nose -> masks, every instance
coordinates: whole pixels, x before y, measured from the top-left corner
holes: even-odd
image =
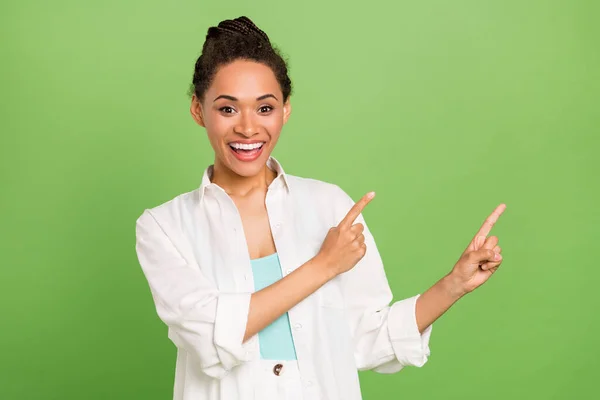
[[[258,133],[258,127],[252,113],[242,113],[237,123],[234,127],[234,131],[247,137],[250,137],[257,133]]]

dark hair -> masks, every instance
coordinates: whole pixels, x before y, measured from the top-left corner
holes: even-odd
[[[261,30],[247,17],[242,16],[236,19],[221,21],[217,26],[209,27],[200,57],[196,60],[192,83],[189,90],[189,96],[195,94],[202,101],[206,91],[212,82],[219,67],[240,59],[259,62],[271,68],[282,89],[284,103],[291,94],[292,86],[288,73],[288,68],[278,49],[272,45],[266,33]]]

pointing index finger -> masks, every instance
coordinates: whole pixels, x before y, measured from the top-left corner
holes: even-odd
[[[339,223],[338,227],[346,227],[346,228],[350,227],[361,213],[364,208],[375,196],[375,192],[370,192],[365,195],[357,202],[353,206],[348,212],[344,219]]]
[[[476,235],[474,241],[477,237],[482,236],[486,237],[490,232],[493,227],[499,218],[506,208],[506,204],[500,204],[484,222],[480,229]]]

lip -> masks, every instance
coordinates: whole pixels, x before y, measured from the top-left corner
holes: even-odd
[[[228,141],[228,145],[231,145],[232,143],[249,144],[262,143],[266,143],[266,141],[264,140],[237,140],[229,142]]]
[[[239,160],[243,162],[250,162],[254,161],[259,158],[262,154],[263,151],[266,146],[266,142],[260,149],[259,151],[250,155],[237,153],[231,146],[227,146],[230,150],[233,155]],[[264,142],[262,141],[255,141],[249,142],[238,141],[230,143],[241,143],[248,144]]]

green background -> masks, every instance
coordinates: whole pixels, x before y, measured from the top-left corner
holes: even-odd
[[[488,1],[362,2],[307,0],[293,2],[109,1],[100,2],[12,0],[0,5],[1,61],[0,161],[1,165],[1,282],[0,399],[171,399],[176,351],[158,317],[135,253],[135,221],[142,211],[196,188],[213,154],[204,132],[190,118],[187,91],[207,28],[223,19],[246,15],[253,19],[289,57],[293,84],[293,114],[274,153],[288,173],[337,183],[356,200],[370,189],[378,193],[364,214],[377,241],[396,300],[423,292],[450,270],[487,215],[503,201],[508,208],[492,232],[499,236],[505,261],[490,281],[455,305],[435,323],[431,339],[431,356],[424,368],[407,368],[394,376],[360,372],[364,399],[554,399],[593,398],[599,373],[598,252],[600,45],[598,1]]]

